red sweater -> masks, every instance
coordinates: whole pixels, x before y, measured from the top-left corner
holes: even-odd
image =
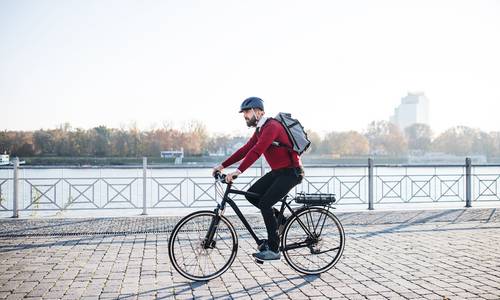
[[[259,132],[256,131],[247,143],[222,163],[222,166],[225,168],[243,159],[243,160],[238,168],[242,173],[249,167],[250,167],[263,153],[272,170],[284,168],[298,167],[302,165],[299,154],[294,151],[290,151],[285,147],[272,145],[273,141],[277,141],[282,144],[292,147],[292,144],[283,126],[276,119],[270,119],[261,127]]]

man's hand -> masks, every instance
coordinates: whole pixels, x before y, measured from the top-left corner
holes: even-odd
[[[213,168],[212,176],[216,176],[214,175],[218,172],[223,172],[221,171],[225,168],[221,165],[219,165]]]
[[[241,172],[237,169],[236,171],[226,175],[226,179],[225,177],[226,183],[229,183],[233,181],[235,176],[236,177],[238,176],[243,172]]]

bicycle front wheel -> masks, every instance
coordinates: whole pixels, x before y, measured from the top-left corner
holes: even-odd
[[[236,257],[238,245],[237,236],[233,226],[224,216],[217,216],[213,211],[200,211],[191,214],[181,219],[172,231],[169,241],[169,254],[170,260],[175,269],[183,276],[188,279],[196,281],[206,281],[217,277],[224,273],[231,265]],[[207,240],[207,234],[215,217],[220,219],[211,240]]]
[[[285,259],[292,268],[299,272],[306,274],[320,274],[332,268],[339,260],[343,252],[345,244],[345,236],[343,228],[340,222],[335,215],[328,210],[320,207],[310,207],[298,212],[299,213],[286,223],[282,239],[282,249]]]

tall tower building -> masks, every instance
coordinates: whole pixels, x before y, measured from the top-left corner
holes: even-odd
[[[402,132],[407,127],[412,125],[416,123],[421,123],[429,125],[429,101],[427,97],[422,93],[407,93],[409,94],[401,99],[401,104],[395,109],[394,114],[390,119],[391,122],[397,125]]]

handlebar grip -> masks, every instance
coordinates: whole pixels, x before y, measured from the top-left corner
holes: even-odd
[[[214,178],[218,181],[224,182],[225,184],[225,180],[227,176],[226,174],[223,174],[219,171],[218,171],[214,173]],[[239,176],[235,175],[237,176],[233,176],[233,179],[235,179]]]

